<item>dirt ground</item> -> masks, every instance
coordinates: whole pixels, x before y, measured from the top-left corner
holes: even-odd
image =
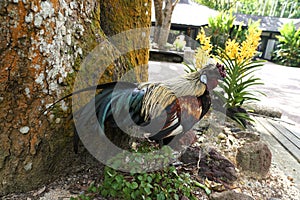
[[[21,199],[28,200],[65,200],[77,196],[87,190],[87,189],[91,183],[97,184],[101,183],[102,178],[103,165],[92,159],[88,158],[86,162],[76,168],[75,173],[60,178],[53,182],[43,186],[36,190],[25,193],[17,194],[12,194],[2,197],[3,200],[17,200]],[[279,163],[275,162],[276,159],[273,159],[269,172],[266,177],[262,178],[254,175],[250,175],[237,169],[238,175],[238,179],[234,183],[230,185],[230,190],[252,196],[254,199],[261,200],[281,199],[282,200],[296,200],[300,199],[300,192],[296,185],[292,176],[287,176],[281,168]],[[222,125],[218,125],[218,129],[212,128],[213,131],[208,131],[202,134],[199,127],[203,127],[202,121],[198,125],[195,126],[195,132],[197,132],[197,142],[193,145],[198,147],[209,146],[215,148],[223,155],[234,163],[236,163],[234,159],[237,149],[247,142],[247,139],[237,138],[236,139],[234,131],[229,130],[235,130],[238,128],[227,122]],[[198,199],[210,199],[199,187],[197,194]],[[225,136],[220,137],[219,132],[227,133]],[[255,131],[255,127],[250,126],[250,131]],[[105,199],[99,196],[94,199]],[[295,168],[294,170],[299,170]]]

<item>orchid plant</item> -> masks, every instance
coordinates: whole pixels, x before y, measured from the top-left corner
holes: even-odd
[[[256,91],[250,90],[251,86],[263,84],[260,79],[254,76],[253,73],[262,66],[264,61],[260,60],[253,61],[253,57],[257,54],[257,48],[260,42],[260,36],[262,31],[259,28],[259,22],[250,22],[248,25],[248,30],[242,34],[237,33],[241,27],[237,27],[235,31],[237,34],[234,36],[242,35],[245,39],[228,37],[225,43],[224,48],[212,43],[211,36],[207,36],[203,28],[200,31],[197,38],[200,42],[200,46],[197,50],[195,55],[196,59],[196,67],[201,68],[206,63],[208,58],[211,57],[225,65],[227,75],[223,82],[219,84],[226,94],[216,93],[223,99],[227,111],[227,115],[245,127],[247,121],[251,120],[247,112],[240,107],[246,102],[259,101],[255,94]],[[214,19],[209,19],[211,23]]]

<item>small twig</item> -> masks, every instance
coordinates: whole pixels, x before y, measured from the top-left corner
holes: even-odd
[[[197,168],[199,171],[200,167],[201,155],[201,151],[199,150],[198,159],[197,164]]]

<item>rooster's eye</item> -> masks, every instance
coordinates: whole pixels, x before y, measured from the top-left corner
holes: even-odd
[[[200,81],[205,84],[207,84],[207,76],[204,74],[200,76]]]

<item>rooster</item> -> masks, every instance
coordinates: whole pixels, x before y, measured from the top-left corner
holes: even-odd
[[[147,82],[138,84],[127,82],[115,82],[98,85],[94,87],[86,88],[72,93],[62,98],[53,104],[53,105],[64,99],[81,92],[89,90],[102,89],[100,93],[96,95],[92,102],[95,113],[90,112],[91,107],[91,103],[89,103],[78,111],[86,119],[96,115],[97,120],[103,132],[107,126],[113,128],[117,128],[124,130],[129,127],[136,126],[140,127],[145,133],[148,133],[148,138],[161,144],[167,144],[174,136],[186,133],[207,113],[210,107],[211,103],[209,92],[218,85],[218,80],[225,77],[225,72],[224,65],[216,64],[208,64],[200,70],[186,74],[182,76],[159,82]]]

